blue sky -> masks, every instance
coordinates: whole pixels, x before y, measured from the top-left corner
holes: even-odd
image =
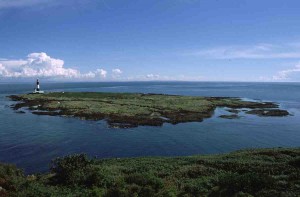
[[[180,80],[187,81],[300,81],[300,2],[295,0],[278,1],[264,0],[133,0],[6,0],[0,0],[0,80],[17,80],[34,78],[38,77],[53,80],[99,81]]]

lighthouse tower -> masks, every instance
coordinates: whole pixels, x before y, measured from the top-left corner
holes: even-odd
[[[39,81],[37,78],[36,85],[36,90],[39,91],[40,90]]]
[[[35,88],[33,93],[37,94],[42,93],[44,93],[44,91],[41,91],[40,88],[40,84],[39,79],[37,79],[36,84],[36,88]]]

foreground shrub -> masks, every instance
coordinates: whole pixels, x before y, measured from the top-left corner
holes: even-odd
[[[296,158],[291,160],[289,163],[291,165],[297,168],[300,168],[300,156],[296,157]]]
[[[257,193],[259,191],[263,189],[270,188],[274,185],[274,179],[268,175],[252,173],[241,174],[235,173],[226,173],[219,176],[219,180],[216,184],[218,188],[214,193],[217,193],[222,195],[223,196],[231,196],[239,193],[242,192],[248,193],[253,195]]]
[[[56,174],[55,175],[52,179],[56,184],[71,185],[76,186],[74,185],[79,185],[83,184],[87,182],[90,165],[91,161],[88,159],[86,155],[82,154],[78,154],[74,155],[68,156],[62,158],[58,158],[52,161],[50,169],[52,173]]]

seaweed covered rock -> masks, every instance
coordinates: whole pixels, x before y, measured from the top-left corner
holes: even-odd
[[[252,114],[260,116],[277,116],[281,117],[282,116],[286,116],[290,115],[288,111],[279,109],[254,109],[256,110],[251,110],[245,113],[250,114]]]

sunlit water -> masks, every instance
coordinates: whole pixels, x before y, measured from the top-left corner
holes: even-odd
[[[137,128],[123,129],[109,129],[105,121],[86,121],[73,118],[69,118],[33,115],[27,111],[24,115],[16,113],[8,107],[14,103],[5,97],[8,95],[29,92],[34,89],[34,84],[0,84],[0,162],[15,163],[19,167],[24,168],[27,173],[47,171],[50,162],[53,158],[74,153],[83,153],[100,158],[119,157],[160,156],[169,156],[203,154],[228,152],[244,148],[267,147],[300,147],[300,83],[213,83],[203,82],[199,83],[167,82],[133,82],[129,83],[53,83],[41,84],[43,89],[47,91],[90,91],[127,92],[158,93],[205,96],[230,96],[278,102],[282,108],[287,109],[294,116],[282,117],[259,117],[252,115],[245,115],[240,119],[231,120],[218,118],[220,114],[226,113],[223,109],[218,109],[212,118],[206,119],[202,122],[184,123],[175,125],[165,124],[161,127],[142,126]]]

